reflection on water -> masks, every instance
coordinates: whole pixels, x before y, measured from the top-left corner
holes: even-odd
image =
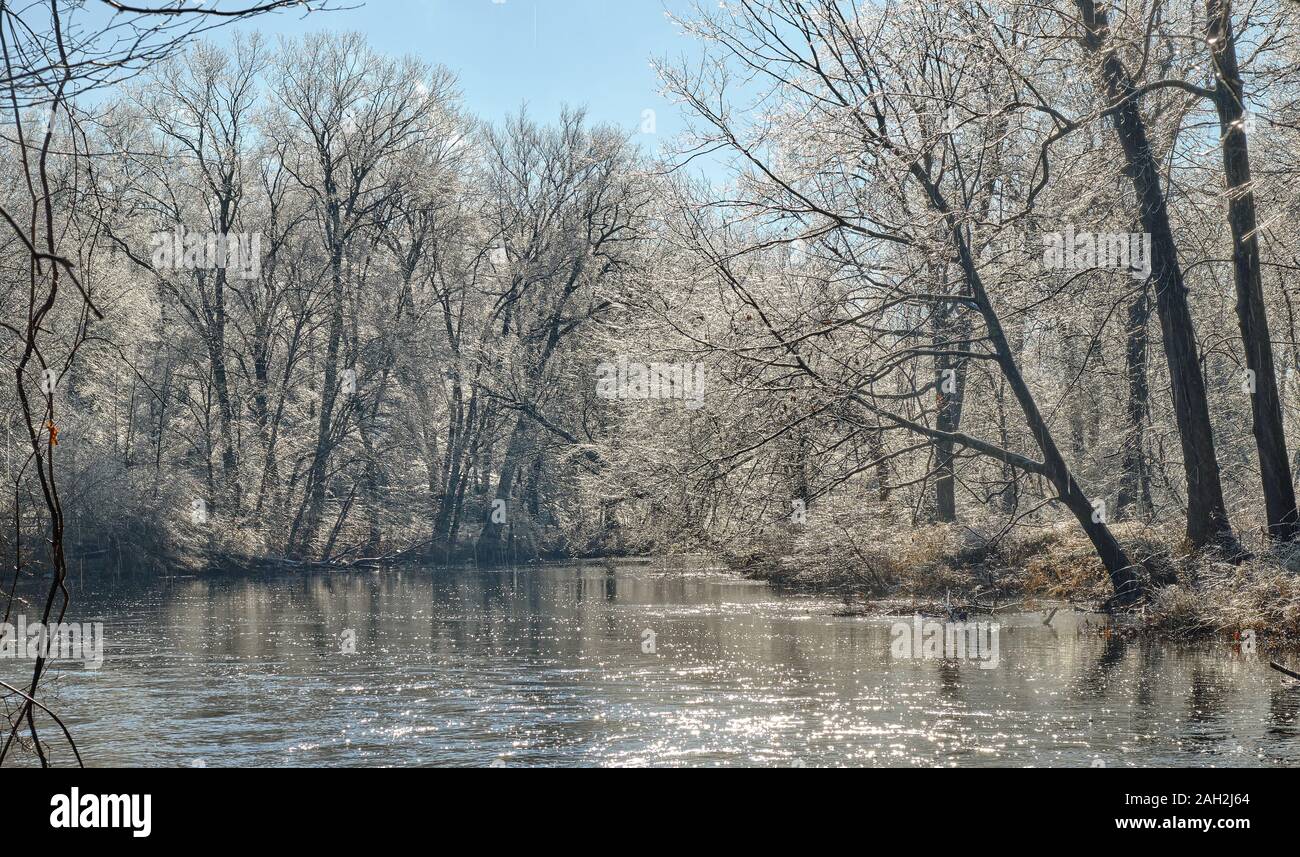
[[[833,602],[787,595],[710,570],[687,570],[660,565],[558,567],[502,572],[429,570],[208,581],[189,579],[133,587],[125,582],[75,592],[75,619],[105,621],[106,663],[99,672],[65,669],[58,680],[58,700],[90,764],[163,766],[394,765],[539,765],[1018,766],[1237,766],[1300,764],[1300,688],[1268,669],[1260,657],[1236,654],[1224,643],[1186,648],[1106,637],[1064,610],[1046,627],[1039,612],[1001,617],[999,665],[981,670],[976,661],[893,660],[889,618],[836,617]],[[355,631],[356,654],[342,654],[346,630]],[[653,631],[654,652],[643,651],[646,630]]]

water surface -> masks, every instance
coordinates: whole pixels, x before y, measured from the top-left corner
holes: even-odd
[[[436,569],[139,583],[88,580],[74,592],[76,619],[105,621],[106,659],[101,670],[61,669],[55,696],[89,764],[147,766],[950,766],[1272,766],[1300,764],[1300,687],[1270,670],[1260,655],[1243,655],[1224,642],[1182,646],[1108,638],[1092,625],[1102,620],[1062,610],[1047,627],[1040,611],[1000,615],[998,665],[984,670],[977,661],[902,659],[891,656],[893,617],[838,616],[834,600],[790,595],[710,569],[663,561],[654,564],[582,565],[497,572]]]

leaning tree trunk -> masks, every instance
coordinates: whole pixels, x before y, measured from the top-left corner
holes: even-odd
[[[1106,13],[1092,0],[1075,0],[1086,29],[1084,44],[1100,61],[1100,74],[1109,103],[1120,105],[1112,111],[1114,126],[1125,155],[1127,171],[1135,188],[1142,226],[1151,238],[1150,261],[1181,444],[1188,495],[1187,538],[1193,548],[1216,546],[1230,552],[1240,551],[1226,513],[1207,397],[1200,365],[1193,321],[1169,217],[1167,202],[1160,180],[1159,167],[1149,141],[1132,80],[1115,50],[1106,43],[1109,25]]]
[[[1261,263],[1242,88],[1231,15],[1231,0],[1207,0],[1207,34],[1215,65],[1216,103],[1222,138],[1222,149],[1228,199],[1228,218],[1233,240],[1233,267],[1236,292],[1236,310],[1245,351],[1246,365],[1253,383],[1252,407],[1253,431],[1257,446],[1269,536],[1278,540],[1293,540],[1300,532],[1295,495],[1283,427],[1283,419],[1262,284]]]
[[[1047,421],[1043,418],[1032,392],[1021,373],[995,309],[986,291],[962,226],[936,185],[918,164],[913,164],[911,172],[921,183],[934,210],[944,218],[957,251],[958,260],[975,307],[983,319],[989,344],[993,347],[998,364],[1022,411],[1029,429],[1043,457],[1040,473],[1050,481],[1057,492],[1057,497],[1076,518],[1093,545],[1107,572],[1114,590],[1112,604],[1130,605],[1141,596],[1141,583],[1126,553],[1109,529],[1103,507],[1095,507],[1078,483],[1060,452]]]
[[[1095,548],[1107,571],[1114,589],[1114,602],[1120,604],[1132,603],[1140,594],[1140,582],[1126,553],[1108,528],[1103,508],[1095,507],[1075,478],[1060,452],[1049,427],[1018,367],[996,313],[985,291],[967,246],[960,242],[959,253],[977,305],[985,323],[989,341],[993,346],[1003,373],[1025,416],[1028,426],[1043,456],[1044,474],[1057,491],[1058,498],[1075,517]]]

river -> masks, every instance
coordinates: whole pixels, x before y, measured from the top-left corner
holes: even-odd
[[[501,571],[414,569],[249,578],[73,581],[73,620],[104,622],[104,663],[99,670],[61,667],[51,690],[89,765],[103,766],[992,766],[1275,766],[1300,764],[1300,686],[1271,671],[1263,657],[1217,641],[1188,646],[1127,640],[1103,632],[1104,618],[1061,610],[1047,626],[1042,611],[999,614],[995,661],[900,658],[893,626],[908,617],[850,616],[832,599],[782,593],[699,563],[660,560],[653,563],[586,564]]]

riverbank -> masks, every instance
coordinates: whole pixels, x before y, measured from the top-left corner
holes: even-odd
[[[725,553],[723,559],[731,570],[785,588],[834,594],[844,599],[846,611],[897,612],[900,602],[973,611],[999,609],[1018,602],[1031,606],[1037,601],[1067,602],[1084,609],[1100,610],[1112,593],[1106,572],[1083,534],[1065,525],[987,537],[960,526],[938,526],[860,536],[843,527],[838,534],[821,531],[775,534],[745,550]],[[1140,563],[1149,595],[1124,615],[1123,622],[1135,632],[1169,638],[1234,636],[1248,630],[1271,642],[1300,640],[1300,546],[1264,549],[1245,562],[1233,563],[1212,555],[1182,555],[1167,534],[1139,524],[1121,524],[1112,528],[1135,563]]]
[[[832,526],[791,528],[768,534],[742,549],[712,549],[730,571],[789,590],[833,595],[843,600],[845,613],[874,614],[955,609],[971,612],[1012,609],[1016,604],[1064,603],[1099,612],[1113,593],[1108,578],[1089,541],[1072,525],[1023,526],[1012,533],[982,532],[979,527],[940,525],[916,528],[894,519],[836,514]],[[1300,642],[1300,546],[1277,548],[1258,543],[1248,546],[1255,553],[1248,561],[1232,563],[1216,556],[1182,554],[1169,529],[1127,522],[1111,528],[1139,567],[1149,595],[1121,618],[1126,629],[1163,638],[1230,637],[1251,629],[1269,641]],[[663,554],[653,547],[620,543],[551,544],[546,551],[506,551],[493,562],[477,561],[471,544],[449,554],[422,544],[368,558],[345,551],[324,562],[195,551],[162,565],[170,575],[179,570],[201,576],[262,575],[287,571],[341,572],[396,567],[502,567],[601,562],[632,562]]]

